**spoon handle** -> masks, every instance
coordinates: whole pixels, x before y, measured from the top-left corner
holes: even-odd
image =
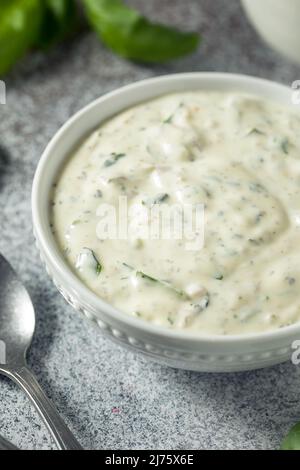
[[[82,450],[81,446],[66,425],[52,404],[43,391],[33,373],[25,366],[12,371],[9,375],[11,379],[22,388],[31,400],[48,428],[53,437],[58,448],[62,450]]]
[[[0,450],[18,450],[18,448],[8,441],[3,437],[0,434]]]

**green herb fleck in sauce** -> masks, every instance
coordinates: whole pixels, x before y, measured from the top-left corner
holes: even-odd
[[[78,257],[77,256],[76,267],[79,271],[83,271],[88,268],[88,269],[92,269],[99,276],[102,271],[102,264],[101,264],[93,250],[89,248],[83,248]]]
[[[122,263],[126,268],[132,271],[135,271],[136,277],[139,277],[148,281],[159,284],[164,287],[168,288],[181,297],[187,300],[189,299],[189,298],[185,292],[177,288],[171,284],[167,281],[158,279],[145,273],[142,271],[137,270],[128,264],[126,263]]]
[[[122,153],[112,153],[110,158],[105,161],[104,163],[104,167],[109,167],[117,163],[118,161],[126,156],[126,154]]]
[[[163,124],[171,124],[174,116],[174,114],[171,115],[163,121]]]
[[[215,278],[213,279],[219,280],[223,280],[224,278],[223,274],[218,272],[219,273],[215,273],[213,277]]]
[[[188,299],[188,297],[185,293],[185,292],[177,288],[171,284],[167,281],[161,280],[148,275],[141,271],[137,271],[136,274],[136,276],[154,283],[157,283],[171,290],[178,295],[183,298]]]
[[[290,144],[290,142],[288,138],[284,138],[281,142],[280,146],[282,151],[287,155],[289,154]]]
[[[156,205],[161,204],[165,202],[169,199],[169,195],[166,193],[161,193],[163,194],[159,194],[153,198],[148,199],[150,200],[142,201],[142,204],[147,206],[151,207],[154,205]]]

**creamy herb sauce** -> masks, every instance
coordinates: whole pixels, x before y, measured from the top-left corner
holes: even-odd
[[[100,127],[78,149],[67,163],[55,185],[51,210],[53,232],[68,263],[87,286],[100,297],[128,314],[140,317],[155,324],[176,328],[223,335],[272,330],[300,321],[300,259],[299,246],[300,222],[300,117],[288,109],[250,95],[191,92],[168,95],[125,111]],[[205,247],[200,251],[186,251],[184,240],[142,240],[133,236],[128,240],[99,240],[95,234],[99,218],[96,213],[100,203],[109,203],[117,207],[119,195],[127,195],[129,205],[201,203],[205,204]]]

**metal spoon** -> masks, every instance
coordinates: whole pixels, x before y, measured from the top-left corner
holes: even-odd
[[[0,434],[0,451],[3,450],[18,450],[18,448],[8,441],[3,437]]]
[[[45,395],[32,372],[28,369],[26,361],[26,353],[31,343],[35,327],[35,315],[33,306],[28,293],[7,261],[0,254],[0,372],[11,379],[22,388],[31,400],[50,431],[58,447],[63,450],[78,450],[82,448],[61,418],[51,402]]]

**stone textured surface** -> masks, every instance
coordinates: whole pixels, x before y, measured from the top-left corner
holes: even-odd
[[[151,363],[124,350],[105,339],[86,321],[68,307],[47,277],[34,246],[30,218],[30,193],[33,174],[42,151],[50,138],[63,122],[77,110],[98,96],[121,85],[143,78],[170,72],[210,70],[247,73],[278,80],[287,84],[300,77],[300,70],[266,47],[256,35],[244,16],[238,1],[208,0],[137,0],[132,2],[153,17],[203,32],[203,45],[196,54],[175,63],[158,67],[146,67],[127,62],[113,55],[100,44],[93,34],[87,33],[53,51],[46,57],[33,53],[7,77],[8,101],[6,106],[0,106],[0,201],[1,227],[0,250],[12,263],[29,289],[36,307],[37,325],[35,339],[29,354],[29,362],[44,387],[85,448],[136,449],[270,449],[278,447],[283,436],[292,424],[300,419],[300,368],[287,364],[265,370],[246,373],[219,375],[200,374],[168,369]],[[23,393],[7,380],[0,378],[0,432],[22,448],[48,448],[52,445],[47,432]]]

